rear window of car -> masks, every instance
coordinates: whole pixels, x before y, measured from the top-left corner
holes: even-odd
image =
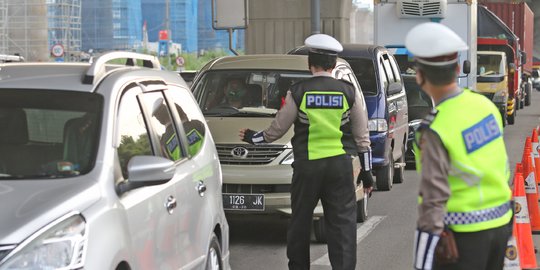
[[[377,95],[378,91],[377,82],[377,76],[374,67],[373,61],[370,59],[346,59],[355,74],[360,85],[362,91],[365,96],[370,96]]]
[[[4,89],[0,89],[0,150],[0,178],[15,179],[64,177],[84,174],[90,171],[94,164],[99,138],[98,132],[103,101],[102,96],[96,94],[67,91]]]

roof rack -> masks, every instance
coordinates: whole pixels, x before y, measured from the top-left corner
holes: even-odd
[[[98,80],[106,73],[105,66],[106,63],[112,60],[123,59],[127,59],[126,66],[134,66],[136,61],[135,60],[143,60],[143,66],[154,69],[161,69],[161,65],[157,57],[150,55],[131,52],[110,52],[100,56],[93,61],[90,66],[82,80],[82,84],[94,84],[95,81]]]

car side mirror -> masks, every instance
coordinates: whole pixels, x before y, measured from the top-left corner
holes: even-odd
[[[162,157],[154,156],[135,156],[129,160],[127,169],[128,173],[129,181],[134,182],[159,182],[168,181],[173,178],[175,171],[173,166],[174,162],[168,159]]]
[[[525,65],[527,62],[527,53],[523,51],[521,51],[521,65]]]
[[[390,84],[387,89],[387,93],[388,95],[392,95],[397,94],[401,92],[403,88],[401,84],[396,82],[394,82]]]
[[[174,162],[166,158],[154,156],[133,156],[128,163],[127,170],[128,176],[128,180],[120,183],[117,187],[117,193],[121,194],[131,190],[145,186],[149,186],[162,184],[172,179],[175,173]]]
[[[462,67],[464,75],[465,74],[470,74],[471,70],[471,62],[469,60],[465,60],[463,63],[463,67]]]

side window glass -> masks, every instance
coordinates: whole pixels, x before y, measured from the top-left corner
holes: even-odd
[[[185,156],[183,152],[181,141],[178,135],[168,106],[161,91],[156,92],[146,93],[142,95],[142,97],[150,118],[150,123],[159,141],[159,154],[173,161],[181,160]]]
[[[401,75],[399,67],[394,57],[390,55],[388,55],[391,67],[392,67],[392,71],[393,71],[396,82],[401,82]]]
[[[177,87],[171,87],[169,91],[167,91],[167,97],[171,100],[174,105],[171,109],[176,111],[180,120],[180,124],[183,128],[188,144],[187,149],[190,156],[196,156],[200,151],[204,142],[206,130],[204,123],[204,118],[196,102],[191,95],[188,89]]]
[[[384,64],[382,59],[383,58],[379,59],[379,74],[381,81],[382,89],[386,90],[389,84],[389,80],[386,70],[385,72]]]
[[[386,73],[388,77],[389,82],[395,82],[395,77],[392,70],[390,63],[388,59],[388,55],[384,55],[383,58],[384,58],[383,63],[384,68]]]
[[[152,155],[152,150],[148,134],[148,130],[136,96],[141,92],[140,88],[133,88],[124,93],[121,99],[118,115],[118,130],[120,142],[117,152],[124,178],[128,178],[127,171],[127,164],[132,157],[140,155]]]

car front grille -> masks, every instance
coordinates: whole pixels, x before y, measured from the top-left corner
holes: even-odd
[[[0,246],[0,261],[12,251],[15,247],[14,245],[11,245],[7,246]]]
[[[230,165],[262,165],[271,163],[274,160],[287,149],[285,145],[245,145],[223,144],[216,145],[221,164]]]
[[[222,191],[224,193],[234,193],[253,194],[276,193],[283,193],[290,192],[290,184],[277,184],[273,185],[269,184],[223,184]]]

